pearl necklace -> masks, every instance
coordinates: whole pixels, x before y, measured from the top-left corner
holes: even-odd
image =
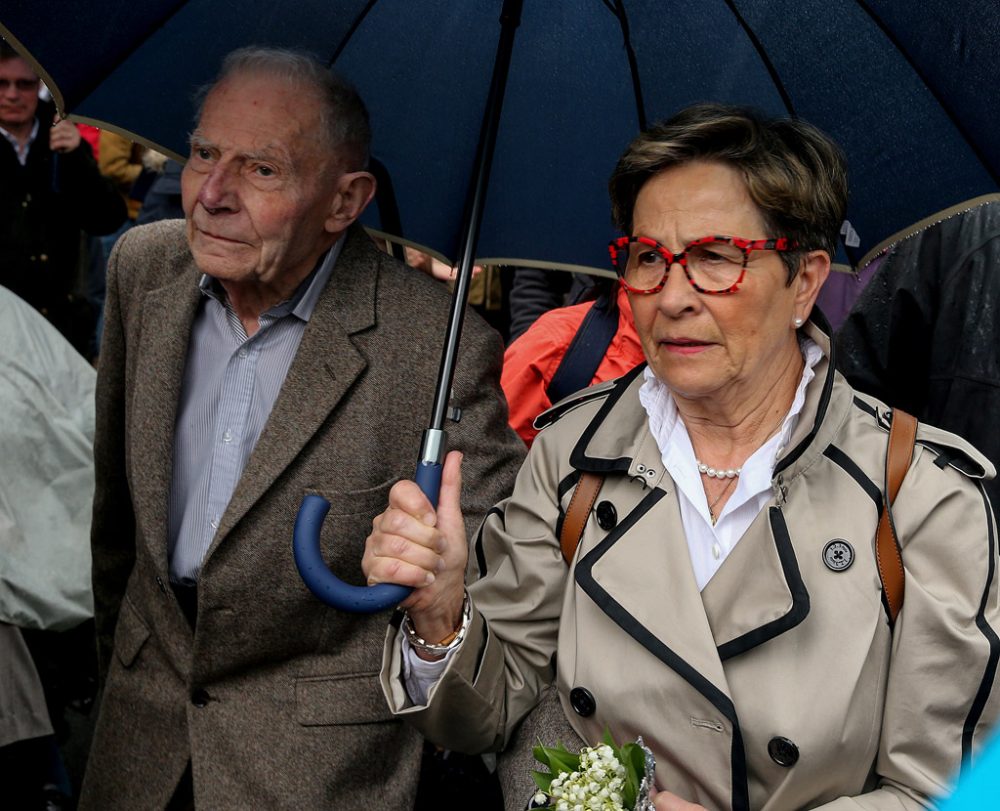
[[[705,464],[699,460],[695,459],[699,474],[706,475],[710,478],[723,478],[732,479],[738,477],[741,473],[742,467],[722,470],[718,470]]]

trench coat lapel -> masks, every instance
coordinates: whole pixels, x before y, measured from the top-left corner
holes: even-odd
[[[269,418],[232,497],[207,555],[211,555],[226,536],[296,457],[321,426],[367,366],[367,362],[351,340],[350,335],[374,325],[378,251],[359,227],[351,227],[325,289],[321,293]]]
[[[777,506],[768,506],[760,513],[701,593],[702,603],[722,660],[742,653],[793,628],[804,620],[809,610],[809,595],[801,578],[796,557],[782,512]]]
[[[694,576],[685,537],[682,533],[678,495],[671,479],[666,474],[637,393],[642,380],[637,372],[611,395],[591,426],[574,453],[575,461],[586,469],[608,472],[615,469],[627,475],[609,478],[599,498],[612,498],[624,519],[595,547],[584,555],[577,566],[576,579],[598,606],[648,650],[700,690],[717,699],[730,693],[710,624]]]
[[[621,533],[594,562],[591,570],[594,581],[604,594],[592,594],[599,606],[618,621],[616,604],[635,626],[624,629],[659,659],[688,681],[708,680],[720,694],[729,695],[729,688],[714,638],[693,573],[685,538],[680,530],[680,517],[676,491],[651,488],[635,510],[609,537]]]
[[[130,452],[132,483],[136,519],[144,523],[143,531],[138,534],[151,544],[150,552],[165,578],[167,573],[167,549],[168,503],[172,473],[174,432],[191,328],[201,296],[197,283],[197,273],[192,263],[190,269],[165,286],[146,292],[142,302],[143,330],[136,362],[132,424],[137,427],[133,434],[136,439]]]

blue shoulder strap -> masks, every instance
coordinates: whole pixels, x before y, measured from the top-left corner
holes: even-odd
[[[618,329],[619,314],[613,298],[605,292],[596,300],[584,318],[546,390],[550,403],[555,403],[572,393],[589,386]]]

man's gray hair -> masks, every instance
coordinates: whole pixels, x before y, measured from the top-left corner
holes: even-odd
[[[312,89],[320,101],[320,121],[329,147],[345,163],[348,170],[366,169],[368,163],[371,134],[367,109],[355,88],[347,81],[325,66],[313,55],[295,50],[256,46],[249,46],[232,51],[227,55],[216,78],[198,91],[195,98],[199,120],[205,99],[214,88],[227,78],[239,74],[261,74]]]

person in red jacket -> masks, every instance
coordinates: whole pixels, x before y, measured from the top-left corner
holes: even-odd
[[[510,425],[529,447],[538,432],[533,425],[535,418],[561,398],[580,388],[618,377],[645,360],[635,327],[630,306],[624,289],[616,284],[611,293],[589,302],[550,310],[541,316],[506,349],[501,383],[508,402]],[[561,380],[575,380],[568,389],[558,386],[557,371]],[[573,369],[563,366],[572,345]]]

